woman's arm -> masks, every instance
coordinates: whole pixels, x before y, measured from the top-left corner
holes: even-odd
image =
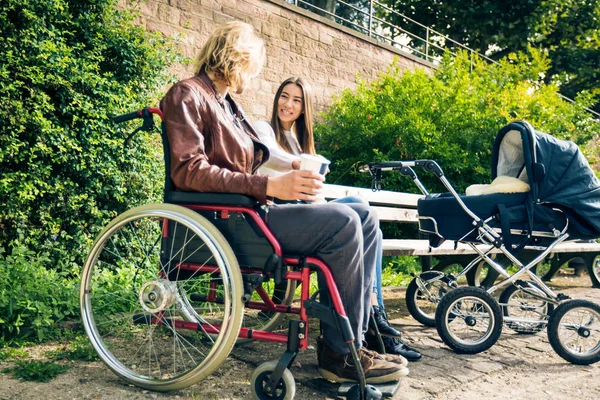
[[[295,169],[293,163],[296,161],[299,167],[299,157],[289,153],[280,147],[276,140],[274,131],[269,123],[265,121],[254,121],[253,127],[257,133],[261,142],[267,146],[270,152],[270,156],[267,162],[262,165],[264,166],[279,171],[286,172]]]

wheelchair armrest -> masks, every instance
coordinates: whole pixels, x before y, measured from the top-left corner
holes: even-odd
[[[258,201],[252,197],[239,194],[225,193],[210,193],[194,192],[172,191],[166,194],[165,199],[165,203],[182,204],[202,204],[217,205],[240,206],[246,206],[253,207],[259,205]]]

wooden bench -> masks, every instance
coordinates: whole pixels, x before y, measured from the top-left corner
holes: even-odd
[[[370,189],[327,184],[324,191],[324,195],[327,200],[331,200],[353,195],[359,196],[367,200],[376,211],[381,223],[418,223],[417,208],[417,202],[421,195],[387,191],[382,190],[375,192]],[[476,253],[470,246],[459,243],[456,247],[454,242],[447,241],[437,248],[431,248],[427,239],[383,239],[383,256],[419,256],[424,271],[432,268],[432,256],[439,260],[433,269],[442,270],[457,264],[465,267],[475,258]],[[550,280],[564,264],[576,258],[582,258],[588,272],[595,287],[600,287],[598,265],[600,250],[600,243],[590,243],[568,242],[557,245],[549,256],[550,262],[550,269],[543,276],[543,280]],[[468,278],[472,282],[488,285],[496,279],[497,273],[490,268],[491,272],[483,281],[479,281],[480,272],[475,268]],[[526,249],[519,256],[521,262],[528,263],[536,257],[540,250]],[[499,262],[506,263],[502,254]],[[498,249],[492,253],[501,253]]]

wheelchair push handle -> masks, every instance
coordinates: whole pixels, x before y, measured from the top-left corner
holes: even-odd
[[[138,110],[130,113],[124,114],[111,118],[113,122],[117,123],[121,123],[129,121],[137,118],[141,118],[142,110]]]
[[[143,119],[142,125],[136,129],[130,134],[127,137],[124,142],[124,144],[126,147],[129,141],[137,132],[142,131],[152,131],[155,127],[153,116],[156,113],[163,121],[163,115],[162,111],[158,108],[145,107],[145,108],[132,112],[124,114],[111,118],[112,121],[116,123],[121,123],[129,121],[134,119],[141,118]]]
[[[152,118],[153,114],[157,114],[163,120],[163,113],[159,108],[145,107],[145,108],[128,113],[116,116],[110,119],[115,123],[121,123],[129,121],[134,119],[141,118],[147,119],[148,118]]]

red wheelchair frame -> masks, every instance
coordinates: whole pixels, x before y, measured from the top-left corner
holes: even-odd
[[[260,214],[260,205],[250,197],[234,194],[190,193],[197,201],[190,201],[186,193],[172,191],[173,187],[170,181],[170,151],[163,125],[163,145],[165,152],[166,177],[165,186],[165,203],[175,204],[200,213],[212,212],[217,219],[227,220],[232,214],[243,215],[245,220],[253,222],[271,247],[270,266],[239,266],[244,284],[244,293],[233,294],[243,298],[244,308],[269,313],[296,314],[298,319],[290,320],[288,334],[242,327],[237,334],[238,339],[260,340],[287,344],[287,349],[277,363],[270,363],[266,368],[256,368],[262,372],[252,377],[253,394],[255,398],[284,399],[295,391],[293,379],[288,369],[292,364],[299,350],[308,349],[309,317],[317,318],[323,323],[335,326],[349,347],[357,372],[359,383],[354,391],[356,398],[381,398],[376,389],[366,383],[354,341],[355,339],[332,274],[328,266],[318,258],[310,256],[295,256],[283,254],[281,247]],[[154,390],[170,390],[187,386],[198,382],[191,377],[174,382],[169,377],[165,382],[134,376],[114,366],[106,348],[98,344],[93,319],[90,315],[89,293],[92,289],[84,282],[81,291],[82,314],[87,333],[103,361],[118,375],[136,385]],[[150,326],[168,326],[176,336],[176,330],[204,332],[207,336],[219,334],[223,326],[194,320],[183,320],[170,317],[161,310],[150,317],[146,315],[133,315],[134,323]],[[300,306],[281,304],[272,298],[262,285],[271,279],[277,284],[294,281],[300,284]],[[173,280],[177,285],[177,279],[170,279],[170,271],[160,274],[160,278],[168,283],[152,282],[145,285],[139,297],[141,303],[154,304],[147,297],[160,297],[156,302],[169,302],[168,296],[169,290],[177,292],[178,289],[169,288]],[[143,125],[127,137],[127,141],[139,130],[151,131],[154,127],[153,114],[163,118],[160,108],[147,108],[114,118],[117,123],[143,118]],[[321,273],[328,291],[331,306],[326,306],[316,301],[316,293],[310,296],[310,274],[314,271]],[[175,270],[179,273],[219,275],[219,266],[192,262],[175,263]],[[202,302],[218,304],[217,288],[218,282],[211,280],[207,295],[202,295]],[[169,240],[169,220],[161,218],[162,240]],[[84,270],[84,281],[89,262],[96,263],[91,255]],[[172,202],[168,198],[169,192],[180,197]],[[261,301],[251,299],[255,291]],[[242,199],[242,205],[234,204],[237,199]]]

